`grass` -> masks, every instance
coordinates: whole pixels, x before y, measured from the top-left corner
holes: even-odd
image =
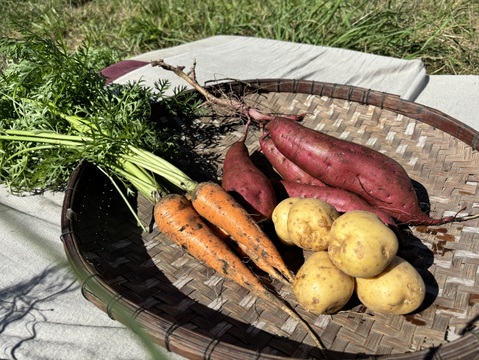
[[[305,2],[301,0],[206,0],[202,1],[182,0],[143,1],[139,0],[50,0],[44,1],[0,0],[0,6],[6,10],[0,20],[3,36],[18,37],[27,29],[46,36],[62,37],[68,46],[73,49],[87,39],[95,47],[109,47],[122,59],[147,51],[173,46],[220,34],[250,36],[344,48],[406,59],[421,58],[429,74],[479,74],[479,2],[475,0],[329,0]]]

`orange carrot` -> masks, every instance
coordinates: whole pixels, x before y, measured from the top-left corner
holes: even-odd
[[[235,241],[222,229],[221,229],[213,224],[209,223],[208,221],[204,220],[207,224],[208,226],[218,238],[224,242],[228,247],[232,249],[232,251],[244,261],[248,261],[249,257],[248,256],[244,250],[244,246],[240,244]]]
[[[164,197],[155,205],[154,214],[155,221],[162,234],[185,250],[191,255],[216,271],[223,276],[246,288],[255,295],[274,304],[301,324],[313,338],[320,349],[324,349],[324,346],[310,325],[285,302],[266,289],[260,281],[220,238],[216,236],[195,210],[190,202],[183,195],[172,194]]]
[[[213,232],[194,209],[191,204],[184,196],[176,194],[163,196],[155,206],[154,213],[155,222],[162,233],[168,238],[176,243],[193,256],[224,276],[241,284],[248,288],[256,286],[259,280],[247,269],[245,265],[218,236],[213,233]]]
[[[211,182],[204,182],[197,185],[191,196],[191,202],[198,213],[209,222],[220,228],[230,235],[232,239],[242,245],[241,247],[255,264],[261,269],[277,280],[290,284],[294,282],[294,277],[285,264],[282,257],[273,243],[246,211],[235,199],[218,184]]]

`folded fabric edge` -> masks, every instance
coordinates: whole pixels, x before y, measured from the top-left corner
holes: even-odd
[[[217,35],[186,43],[171,47],[163,48],[151,51],[135,56],[130,59],[150,62],[155,60],[168,58],[187,53],[199,50],[208,49],[223,45],[238,39],[247,38],[243,36],[225,35]]]
[[[213,47],[219,45],[226,43],[238,38],[238,36],[220,35],[210,37],[189,43],[167,48],[155,50],[138,55],[130,59],[122,60],[109,66],[101,71],[102,75],[105,76],[107,85],[108,84],[112,83],[131,72],[149,64],[153,60],[161,58],[174,56],[185,52],[185,50],[189,51]]]

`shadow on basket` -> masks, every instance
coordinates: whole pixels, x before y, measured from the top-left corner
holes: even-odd
[[[217,343],[232,345],[247,353],[292,357],[322,357],[319,349],[302,342],[307,334],[299,328],[295,330],[282,313],[263,301],[249,296],[248,291],[216,275],[177,246],[165,239],[155,230],[149,234],[142,233],[117,191],[100,171],[90,164],[84,163],[76,170],[78,174],[69,206],[73,227],[72,237],[77,253],[69,258],[83,283],[83,293],[88,299],[115,319],[124,322],[114,307],[119,306],[131,316],[146,318],[149,335],[171,350],[180,353],[190,352],[198,356],[212,350],[212,346],[220,348]],[[151,215],[151,204],[139,197],[132,205],[137,207],[141,220],[146,221]],[[92,280],[112,294],[110,298],[102,299],[93,289]],[[183,331],[195,333],[202,340],[192,347],[184,336]]]

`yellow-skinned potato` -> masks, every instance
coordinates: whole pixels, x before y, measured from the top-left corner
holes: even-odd
[[[319,251],[313,253],[305,262],[298,271],[296,277],[293,289],[298,303],[305,307],[309,311],[316,314],[332,314],[340,310],[349,300],[354,292],[355,283],[354,278],[345,274],[336,267],[331,261],[326,251]]]
[[[424,281],[420,275],[414,267],[406,261],[397,255],[386,268],[381,273],[374,277],[366,279],[356,278],[356,289],[358,297],[362,303],[370,309],[376,312],[388,314],[407,314],[416,310],[424,301],[426,291]]]
[[[287,222],[289,238],[296,245],[306,250],[319,251],[328,249],[330,230],[334,220],[338,218],[339,214],[333,206],[322,200],[314,198],[301,198],[292,205],[290,209]]]
[[[291,197],[283,200],[279,203],[277,205],[273,211],[272,216],[272,220],[274,225],[275,231],[280,241],[289,246],[296,245],[289,239],[288,226],[288,217],[290,209],[295,202],[301,199],[300,197]]]
[[[397,253],[399,244],[396,234],[374,214],[364,211],[356,210],[347,212],[334,221],[330,233],[331,239],[328,249],[332,262],[345,273],[351,276],[365,278],[372,277],[380,273],[391,261]]]

